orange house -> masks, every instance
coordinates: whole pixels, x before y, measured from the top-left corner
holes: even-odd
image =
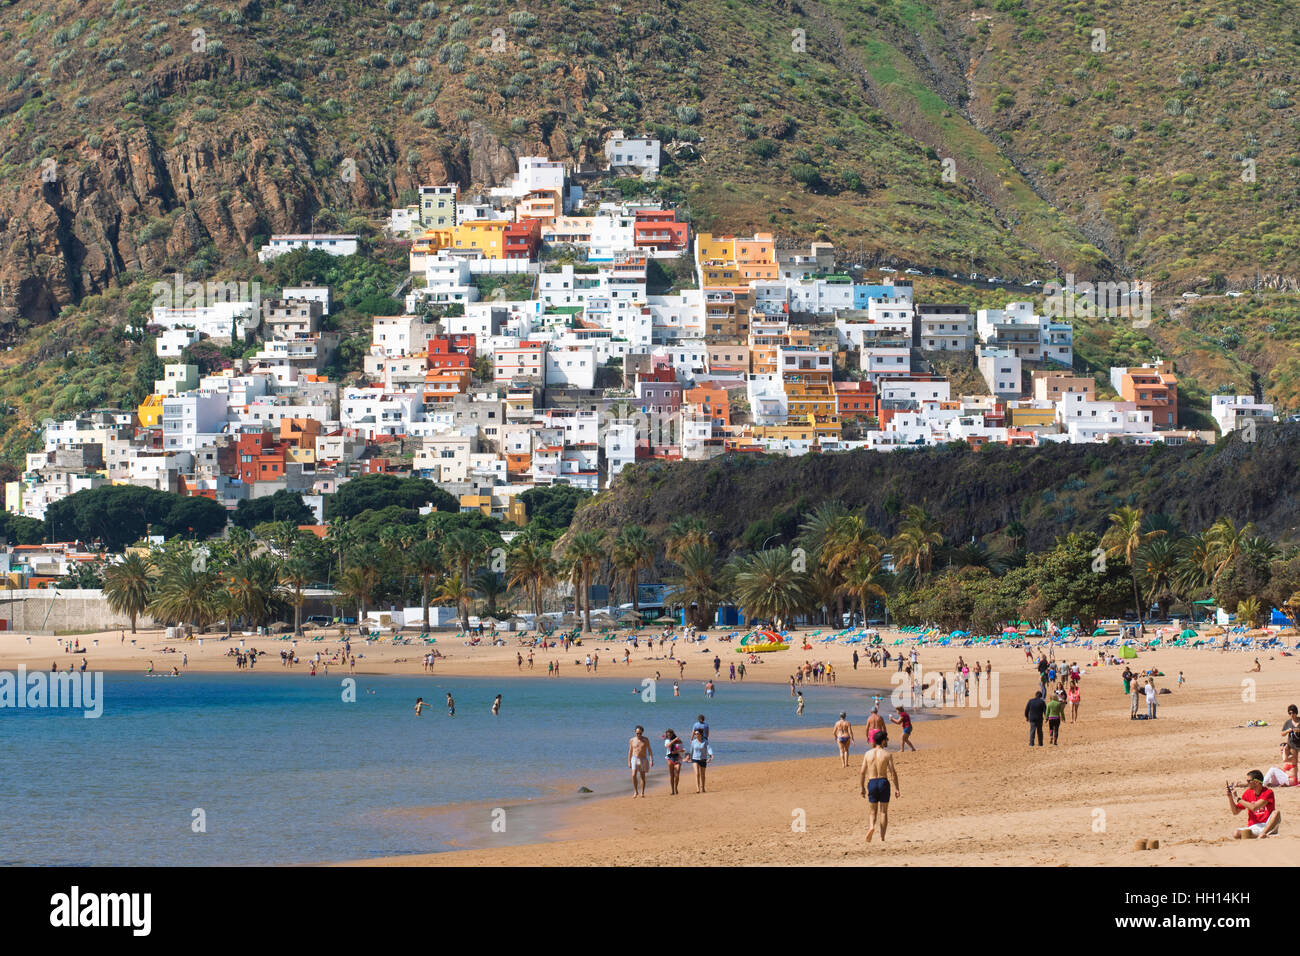
[[[1160,362],[1153,366],[1147,365],[1137,368],[1124,369],[1115,383],[1122,400],[1136,403],[1138,410],[1151,411],[1153,427],[1174,428],[1178,423],[1177,379],[1169,362]]]
[[[697,406],[702,414],[707,417],[717,426],[721,427],[730,424],[730,404],[727,390],[717,385],[704,385],[685,390],[682,402]]]

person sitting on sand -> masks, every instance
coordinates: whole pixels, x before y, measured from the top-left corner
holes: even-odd
[[[875,732],[873,739],[873,748],[865,754],[860,773],[860,789],[862,797],[867,798],[871,809],[871,823],[865,838],[870,843],[879,823],[881,842],[885,839],[887,827],[887,814],[890,797],[890,782],[892,778],[895,797],[901,797],[900,784],[892,756],[888,751],[888,736],[885,730]]]
[[[1234,831],[1234,839],[1261,839],[1277,834],[1282,816],[1276,809],[1273,791],[1265,785],[1263,772],[1251,769],[1247,774],[1248,789],[1243,792],[1239,800],[1232,784],[1227,784],[1227,794],[1231,810],[1236,815],[1244,809],[1247,813],[1247,826]]]

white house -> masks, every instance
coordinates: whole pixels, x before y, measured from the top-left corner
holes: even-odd
[[[302,248],[324,251],[330,255],[345,256],[356,254],[359,248],[359,236],[355,234],[286,234],[272,236],[269,244],[262,246],[258,254],[259,261],[264,263],[286,253]]]
[[[646,137],[640,138],[625,137],[620,129],[605,141],[604,154],[611,167],[623,166],[632,167],[640,171],[658,172],[661,164],[661,145],[659,140]]]
[[[1222,435],[1243,427],[1250,421],[1252,427],[1257,421],[1270,421],[1274,414],[1274,406],[1270,403],[1258,403],[1252,396],[1242,395],[1216,395],[1211,397],[1211,416],[1215,421]]]

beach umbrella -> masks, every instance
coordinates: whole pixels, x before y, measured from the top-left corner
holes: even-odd
[[[1016,628],[1011,626],[1008,626],[1003,629],[1002,634],[1013,634],[1017,633]]]
[[[1189,628],[1182,631],[1179,638],[1194,638],[1198,635],[1195,630]]]
[[[1103,636],[1107,634],[1107,631],[1103,628],[1098,628],[1094,631],[1092,636]]]

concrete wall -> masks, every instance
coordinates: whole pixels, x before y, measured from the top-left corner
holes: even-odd
[[[6,632],[37,634],[53,634],[57,632],[110,630],[130,627],[129,617],[112,612],[100,590],[56,590],[52,589],[0,590],[0,621],[4,621]],[[156,626],[146,614],[138,622],[138,626],[147,627]]]

